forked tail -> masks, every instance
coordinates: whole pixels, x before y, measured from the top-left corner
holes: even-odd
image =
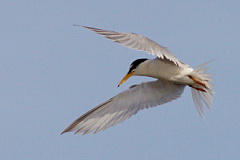
[[[205,66],[210,62],[208,62],[203,64],[194,69],[194,73],[197,79],[203,84],[201,87],[202,88],[197,89],[193,87],[192,86],[191,92],[192,90],[192,96],[197,110],[201,116],[203,118],[204,118],[203,116],[204,110],[203,106],[204,104],[210,109],[212,102],[214,94],[213,87],[213,86],[210,82],[212,81],[211,74],[207,73],[208,67]],[[199,89],[203,89],[204,90],[199,90]]]

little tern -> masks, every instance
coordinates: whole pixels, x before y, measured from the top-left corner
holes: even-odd
[[[62,133],[75,131],[76,134],[80,133],[85,134],[92,132],[97,133],[117,124],[129,118],[140,110],[147,108],[152,107],[166,103],[176,99],[180,97],[184,90],[185,86],[191,87],[192,95],[198,113],[203,117],[203,108],[205,104],[209,108],[210,108],[214,94],[213,87],[211,83],[212,79],[210,74],[205,72],[209,69],[205,66],[209,63],[203,64],[194,69],[176,58],[167,48],[162,46],[146,37],[133,33],[124,33],[78,25],[75,25],[88,29],[113,41],[121,44],[126,47],[140,51],[144,51],[157,57],[154,59],[138,59],[131,63],[129,70],[124,78],[120,81],[119,86],[132,76],[145,76],[158,79],[157,80],[134,85],[127,90],[122,92],[90,110],[77,119],[62,132]]]

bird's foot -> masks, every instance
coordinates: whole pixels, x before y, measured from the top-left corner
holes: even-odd
[[[191,87],[199,91],[206,92],[204,89],[192,86],[193,85],[188,85]]]
[[[198,84],[204,87],[205,88],[207,88],[205,84],[202,82],[201,82],[193,77],[194,76],[189,75],[190,80],[191,79]],[[193,88],[195,87],[191,86],[189,87],[193,87]]]

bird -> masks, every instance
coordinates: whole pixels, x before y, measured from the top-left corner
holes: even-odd
[[[214,93],[213,88],[211,74],[207,73],[208,69],[207,64],[210,62],[203,63],[194,69],[188,65],[179,60],[165,47],[144,36],[134,33],[126,33],[113,31],[78,25],[74,26],[79,26],[94,32],[104,37],[131,49],[139,51],[143,51],[156,56],[154,59],[148,59],[146,58],[138,59],[132,62],[127,73],[118,85],[118,87],[122,84],[129,78],[132,76],[147,76],[155,79],[155,80],[133,85],[126,90],[120,93],[92,109],[81,116],[66,128],[61,134],[68,132],[75,132],[75,134],[82,134],[84,135],[92,132],[97,133],[115,125],[127,119],[136,114],[140,110],[164,104],[179,98],[187,85],[191,88],[192,96],[195,106],[199,114],[203,119],[204,107],[205,105],[210,109],[213,99]]]

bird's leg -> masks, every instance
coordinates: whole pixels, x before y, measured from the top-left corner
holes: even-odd
[[[205,84],[199,81],[196,79],[193,76],[189,75],[189,78],[191,79],[198,84],[205,87],[206,88],[207,88]],[[193,86],[189,86],[191,87],[194,88]],[[196,89],[196,88],[195,89]]]
[[[207,88],[205,84],[199,81],[192,76],[190,74],[189,77],[191,79],[198,84],[204,87],[205,88]],[[191,87],[199,91],[206,92],[204,89],[197,87],[196,87],[192,85],[188,85]]]
[[[199,91],[206,92],[204,89],[192,86],[193,85],[188,85],[191,87]]]

